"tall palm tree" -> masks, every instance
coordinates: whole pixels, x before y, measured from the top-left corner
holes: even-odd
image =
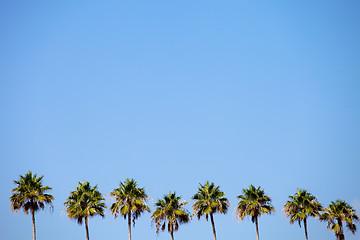
[[[14,182],[18,186],[12,190],[12,194],[10,198],[11,206],[13,211],[17,212],[22,208],[26,216],[30,211],[32,216],[33,234],[33,240],[36,240],[35,215],[36,211],[44,209],[46,204],[48,204],[52,207],[53,196],[45,193],[53,188],[47,186],[43,186],[42,180],[44,176],[38,177],[35,173],[34,176],[30,170],[24,176],[20,175],[20,179],[18,181],[14,180]]]
[[[208,221],[208,217],[210,216],[213,232],[214,240],[216,240],[216,233],[214,219],[213,215],[216,213],[226,214],[230,205],[229,200],[225,197],[225,193],[221,191],[219,186],[215,186],[213,182],[210,184],[208,180],[204,185],[200,185],[196,194],[192,196],[192,200],[195,200],[195,203],[193,205],[193,215],[197,216],[198,220],[200,220],[201,216],[205,215],[206,220]]]
[[[243,220],[247,216],[251,216],[251,221],[255,224],[256,228],[257,240],[259,240],[258,219],[262,214],[270,214],[271,212],[275,212],[275,210],[271,203],[271,198],[265,194],[264,190],[261,190],[260,187],[256,188],[251,184],[248,189],[243,189],[243,195],[236,196],[240,200],[236,208],[236,212],[238,219]]]
[[[347,228],[354,234],[355,234],[357,228],[356,227],[355,222],[359,222],[359,218],[356,213],[355,209],[350,206],[346,201],[340,200],[335,201],[331,203],[324,211],[320,218],[321,221],[327,221],[327,228],[333,230],[335,234],[337,240],[345,240],[344,230],[343,227],[343,223],[345,223]]]
[[[121,182],[118,188],[114,189],[114,191],[110,193],[110,197],[111,196],[115,197],[116,202],[111,205],[110,210],[112,214],[115,214],[115,218],[119,215],[117,214],[123,215],[124,219],[128,219],[129,240],[131,240],[131,218],[135,227],[135,220],[145,211],[149,212],[150,210],[146,203],[148,197],[145,192],[144,188],[137,187],[137,182],[133,179],[126,179],[126,182],[124,183]]]
[[[163,199],[159,199],[155,204],[156,208],[151,217],[153,221],[156,225],[156,229],[157,229],[156,233],[158,233],[160,229],[163,231],[167,228],[172,240],[174,240],[173,232],[178,230],[180,224],[187,223],[190,219],[189,214],[184,207],[188,203],[182,200],[180,196],[176,196],[176,192],[172,193],[170,191],[168,195],[164,195]]]
[[[283,210],[287,215],[287,217],[290,217],[290,224],[292,224],[296,221],[298,221],[300,228],[302,220],[304,223],[304,227],[306,240],[308,240],[307,225],[307,217],[315,217],[319,216],[322,209],[322,205],[318,202],[316,197],[310,193],[305,190],[301,189],[297,189],[297,192],[293,196],[289,196],[290,200],[288,200],[284,206]]]
[[[89,240],[88,219],[93,216],[98,215],[104,217],[104,209],[106,208],[102,194],[97,190],[97,184],[95,187],[91,187],[89,182],[85,182],[81,183],[79,182],[77,187],[76,187],[75,191],[72,191],[64,204],[65,205],[67,214],[69,218],[76,220],[81,226],[84,220],[85,224],[86,234],[86,239]]]

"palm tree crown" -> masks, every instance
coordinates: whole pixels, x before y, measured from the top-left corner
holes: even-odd
[[[111,205],[110,210],[112,214],[115,214],[115,218],[119,215],[117,214],[123,215],[124,219],[128,218],[129,236],[129,240],[131,240],[131,218],[135,226],[135,220],[145,211],[149,212],[150,210],[146,202],[148,198],[145,192],[144,188],[137,187],[137,182],[133,179],[126,179],[126,182],[124,183],[121,182],[119,188],[115,189],[110,194],[110,196],[115,197],[116,202]]]
[[[334,231],[337,240],[344,240],[345,238],[343,227],[343,223],[345,223],[347,228],[354,234],[355,234],[357,228],[355,222],[359,222],[359,217],[358,217],[354,208],[349,205],[346,201],[340,200],[335,201],[331,203],[324,211],[320,218],[321,221],[327,221],[327,227]]]
[[[171,234],[171,238],[174,239],[173,232],[178,230],[180,224],[187,223],[190,219],[189,214],[184,207],[188,203],[182,200],[180,196],[176,196],[176,192],[172,193],[170,191],[168,195],[164,195],[163,199],[159,199],[155,204],[156,208],[151,217],[154,222],[155,222],[157,231],[155,232],[158,233],[160,229],[163,231],[167,228],[169,233]]]
[[[307,217],[315,217],[319,216],[322,209],[322,207],[315,196],[305,190],[301,189],[297,189],[297,192],[293,196],[289,196],[290,200],[288,200],[284,206],[283,210],[287,215],[287,217],[290,217],[290,224],[292,224],[296,221],[298,221],[300,228],[302,220],[304,223],[305,235],[306,239],[308,239],[307,230]]]
[[[226,214],[230,205],[229,200],[225,197],[225,193],[221,191],[219,186],[215,186],[213,182],[210,184],[208,180],[204,185],[200,185],[197,193],[193,195],[192,200],[196,200],[193,206],[194,216],[195,214],[199,220],[201,216],[205,215],[207,221],[209,214],[218,213]]]
[[[225,193],[221,191],[219,186],[215,186],[213,182],[210,184],[208,180],[204,185],[200,185],[196,194],[193,195],[192,200],[195,200],[195,203],[193,205],[193,215],[197,216],[198,220],[200,220],[201,216],[205,215],[206,221],[210,215],[211,223],[212,223],[214,239],[216,240],[216,233],[214,221],[213,214],[218,212],[219,213],[226,214],[230,205],[229,200],[225,197]]]
[[[85,223],[87,239],[89,239],[88,224],[88,218],[97,215],[104,217],[104,209],[106,208],[102,194],[97,190],[97,186],[91,187],[89,182],[85,182],[81,183],[79,182],[75,190],[71,192],[65,203],[64,203],[68,217],[77,221],[81,225],[85,219]]]
[[[38,177],[35,173],[34,176],[30,170],[25,176],[20,175],[20,179],[18,181],[14,180],[14,182],[18,186],[12,190],[12,194],[10,198],[11,206],[13,211],[18,211],[22,208],[25,214],[31,212],[33,224],[33,239],[36,240],[35,223],[35,213],[39,210],[44,209],[46,204],[50,205],[52,208],[52,202],[54,198],[51,194],[44,193],[52,189],[51,187],[47,186],[43,186],[42,180],[44,176]]]
[[[240,200],[236,208],[236,212],[238,219],[243,220],[247,216],[251,216],[251,221],[256,224],[257,239],[259,239],[258,224],[258,218],[263,214],[269,214],[275,210],[271,203],[271,198],[265,194],[264,190],[260,190],[260,186],[257,188],[250,184],[249,189],[243,189],[243,195],[236,196]]]
[[[48,204],[52,206],[52,200],[54,200],[54,196],[44,193],[52,189],[51,187],[47,186],[43,186],[42,180],[44,176],[38,177],[35,173],[34,176],[30,170],[25,176],[20,175],[20,179],[18,181],[14,180],[14,182],[18,186],[12,190],[12,194],[10,198],[12,210],[15,211],[19,211],[22,207],[25,214],[29,214],[29,210],[35,212],[41,209],[45,209],[45,204]]]

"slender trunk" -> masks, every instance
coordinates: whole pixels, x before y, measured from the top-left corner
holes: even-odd
[[[32,218],[33,233],[33,240],[36,240],[36,235],[35,220],[35,211],[33,210],[31,210]]]
[[[171,239],[174,240],[173,231],[171,231],[170,235],[171,233]]]
[[[85,217],[85,221],[86,235],[87,240],[89,240],[89,236],[88,223],[88,219],[89,218]]]
[[[258,240],[259,240],[259,236],[258,223],[258,219],[256,216],[255,221],[256,229],[257,239]]]
[[[212,225],[213,230],[214,240],[216,240],[216,233],[214,221],[212,212],[211,214],[210,212],[210,217]]]
[[[129,240],[131,240],[131,211],[129,211],[128,216],[128,228]]]
[[[304,225],[305,233],[306,240],[308,240],[307,226],[307,222],[305,217],[304,221]]]
[[[341,240],[345,240],[345,234],[344,236],[342,221],[338,220],[338,224],[340,225],[340,234],[339,239]]]

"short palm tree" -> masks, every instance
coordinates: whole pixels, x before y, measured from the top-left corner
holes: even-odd
[[[196,194],[192,198],[195,202],[193,205],[193,215],[197,216],[198,220],[200,220],[201,216],[205,215],[206,221],[210,215],[213,232],[214,240],[216,240],[216,233],[214,219],[213,215],[216,213],[226,214],[230,205],[229,200],[225,197],[225,193],[221,191],[219,186],[215,186],[213,182],[210,184],[208,180],[204,185],[200,185]]]
[[[18,186],[12,190],[12,194],[10,198],[11,206],[13,211],[18,211],[22,208],[25,214],[28,214],[30,210],[32,216],[33,234],[33,240],[36,240],[35,216],[35,212],[41,209],[44,209],[46,204],[49,204],[52,208],[52,201],[55,199],[52,195],[44,193],[53,188],[47,186],[43,186],[42,180],[44,176],[38,177],[35,173],[34,176],[30,170],[25,176],[20,175],[20,179],[18,181],[14,180],[14,182]]]
[[[243,189],[243,195],[236,196],[240,200],[236,209],[236,214],[239,220],[243,220],[247,216],[251,216],[251,221],[255,224],[256,228],[257,240],[259,240],[258,219],[262,214],[269,214],[275,210],[271,203],[271,198],[265,194],[264,190],[261,190],[260,187],[256,188],[251,184],[248,189]]]
[[[158,233],[160,229],[163,231],[167,228],[167,229],[171,236],[171,239],[174,240],[173,232],[178,230],[180,224],[186,223],[190,221],[189,214],[184,207],[188,203],[182,200],[180,196],[176,196],[176,192],[172,193],[170,191],[168,195],[164,195],[163,199],[159,199],[155,204],[156,209],[152,214],[151,218],[156,225],[156,233]]]
[[[114,191],[110,193],[110,196],[115,197],[116,202],[111,205],[110,210],[112,214],[115,214],[115,219],[120,213],[123,217],[128,219],[129,240],[131,240],[131,218],[135,227],[135,220],[145,211],[149,212],[150,210],[146,203],[148,197],[145,192],[144,188],[137,187],[137,182],[133,179],[127,179],[124,183],[121,182],[118,188],[114,189]]]
[[[81,183],[79,182],[75,190],[71,192],[65,203],[64,203],[68,217],[77,221],[81,226],[84,221],[85,223],[86,235],[86,239],[89,240],[88,219],[93,216],[98,215],[104,217],[104,209],[106,208],[102,194],[98,191],[97,186],[91,187],[89,182],[85,182]]]
[[[315,196],[305,190],[301,189],[297,189],[297,192],[293,196],[289,196],[290,200],[288,200],[284,206],[283,210],[287,215],[287,217],[290,217],[290,224],[292,224],[296,221],[298,221],[300,228],[302,220],[304,223],[304,227],[306,240],[308,240],[307,225],[307,217],[318,217],[322,208],[321,204],[317,200]]]
[[[346,201],[338,200],[332,203],[324,211],[320,218],[321,221],[327,221],[327,225],[328,229],[330,229],[334,231],[337,240],[344,240],[345,238],[343,226],[343,223],[345,223],[347,228],[354,234],[355,234],[357,228],[355,222],[359,222],[359,218],[356,213],[355,209],[350,206]]]

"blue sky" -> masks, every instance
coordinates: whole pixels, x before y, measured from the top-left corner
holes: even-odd
[[[85,228],[66,218],[63,203],[79,181],[88,181],[106,195],[128,177],[136,179],[152,198],[151,204],[170,190],[175,191],[186,200],[191,212],[191,198],[199,184],[209,180],[220,186],[232,204],[228,215],[215,215],[218,239],[256,239],[255,226],[248,220],[238,223],[233,212],[242,189],[252,184],[261,186],[272,199],[277,213],[260,218],[260,239],[304,239],[303,229],[290,224],[281,210],[289,195],[295,194],[296,188],[305,188],[316,196],[324,206],[337,199],[346,200],[360,212],[360,124],[360,27],[360,3],[356,1],[328,1],[60,1],[1,1],[0,6],[0,154],[2,161],[1,188],[2,236],[6,239],[31,239],[31,217],[11,212],[9,201],[10,191],[14,186],[12,181],[29,170],[45,176],[44,183],[53,187],[54,211],[45,210],[37,215],[37,239],[85,239]],[[91,239],[127,239],[127,224],[122,218],[116,219],[107,210],[105,218],[95,217],[89,223]],[[212,239],[211,224],[204,219],[198,221],[194,219],[190,224],[184,225],[175,234],[175,239]],[[137,221],[132,239],[170,239],[169,233],[155,234],[155,226],[150,223],[150,214],[145,214]],[[326,224],[312,219],[309,223],[309,239],[335,239],[334,234],[326,229]],[[358,239],[359,233],[354,236],[346,231],[346,239]]]

